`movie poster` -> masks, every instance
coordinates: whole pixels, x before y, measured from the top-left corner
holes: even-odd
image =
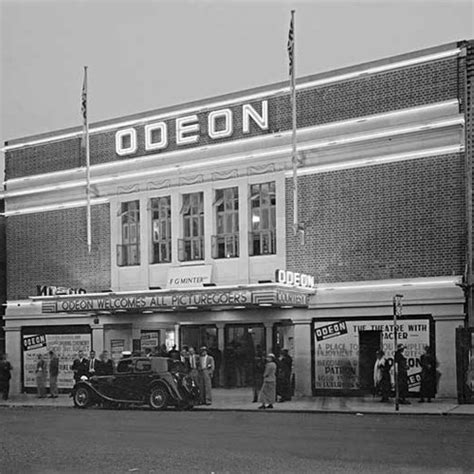
[[[360,363],[359,356],[359,332],[364,331],[381,331],[381,345],[386,357],[392,362],[394,353],[394,333],[393,320],[366,320],[362,321],[340,320],[316,322],[314,326],[315,350],[315,388],[330,390],[356,390],[360,389],[359,378]],[[403,343],[406,347],[404,353],[409,368],[408,373],[409,391],[414,392],[420,391],[420,356],[424,351],[424,347],[430,343],[430,331],[429,320],[425,318],[403,320],[398,323],[398,343]]]
[[[91,347],[91,334],[36,334],[36,335],[23,335],[23,351],[24,387],[36,387],[36,376],[35,372],[38,358],[38,354],[42,354],[43,358],[46,362],[47,373],[46,376],[46,386],[49,387],[49,351],[53,350],[59,358],[58,388],[72,388],[74,384],[73,373],[70,368],[79,350],[83,350],[87,358]]]

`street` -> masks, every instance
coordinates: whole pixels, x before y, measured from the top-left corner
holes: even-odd
[[[201,472],[205,473],[318,472],[325,473],[364,472],[375,473],[474,472],[474,418],[457,416],[422,416],[281,413],[257,412],[154,412],[147,410],[82,410],[66,408],[1,408],[0,473],[55,473],[74,472],[88,473],[111,472],[116,473]]]

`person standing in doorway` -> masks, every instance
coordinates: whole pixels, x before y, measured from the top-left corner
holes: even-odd
[[[0,354],[0,392],[2,392],[2,396],[3,400],[8,400],[12,367],[10,363],[7,359],[6,354]]]
[[[420,403],[424,402],[426,397],[427,402],[431,402],[431,399],[435,397],[436,391],[436,369],[438,364],[432,350],[429,346],[425,346],[424,350],[426,351],[421,355],[420,360],[421,370]]]
[[[58,398],[58,386],[57,384],[59,372],[59,359],[52,349],[49,352],[50,359],[49,362],[49,377],[50,393],[49,398]]]
[[[399,404],[411,404],[406,398],[408,395],[408,371],[407,360],[403,354],[405,347],[403,344],[398,344],[396,353],[395,354],[394,360],[397,365],[398,375],[398,382]]]
[[[36,372],[36,379],[38,398],[45,398],[46,394],[46,363],[43,358],[42,354],[38,354],[36,369],[35,374]]]
[[[275,403],[276,399],[276,375],[277,367],[275,355],[273,353],[269,353],[267,357],[267,361],[264,372],[263,377],[263,383],[260,392],[259,396],[259,400],[262,404],[257,408],[262,409],[273,408],[273,404]]]
[[[215,365],[214,358],[208,354],[206,347],[201,347],[200,351],[199,366],[199,386],[201,394],[201,403],[207,405],[212,405],[212,377],[215,369]]]
[[[279,358],[278,364],[277,383],[277,393],[280,397],[279,403],[280,402],[290,401],[292,396],[291,383],[292,364],[293,360],[289,354],[287,349],[282,349],[281,354]]]
[[[387,360],[384,355],[384,351],[378,350],[376,353],[376,361],[374,365],[374,396],[378,394],[382,397],[380,401],[383,402],[388,402],[389,398],[391,385],[390,374],[390,366]]]

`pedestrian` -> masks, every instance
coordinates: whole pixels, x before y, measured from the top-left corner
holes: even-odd
[[[212,377],[215,369],[215,365],[214,358],[210,355],[209,355],[205,346],[200,348],[199,368],[198,366],[199,378],[199,386],[201,394],[201,404],[211,405],[212,401]]]
[[[8,360],[6,354],[0,354],[0,392],[2,392],[2,396],[3,400],[8,400],[9,394],[10,383],[12,366]]]
[[[435,397],[436,391],[436,378],[437,376],[436,371],[438,364],[435,356],[430,346],[425,346],[424,350],[426,351],[421,355],[420,360],[421,370],[420,403],[424,402],[426,397],[427,402],[431,402],[431,399]]]
[[[45,398],[46,394],[46,363],[43,358],[42,354],[38,354],[37,360],[36,371],[35,370],[36,375],[36,379],[38,398]]]
[[[265,366],[263,377],[263,383],[259,395],[259,400],[261,404],[258,408],[260,409],[273,408],[273,404],[276,400],[276,373],[277,367],[275,355],[273,353],[269,353],[267,357],[267,362]]]
[[[262,386],[263,382],[263,375],[265,368],[265,358],[262,350],[261,345],[257,344],[256,349],[255,356],[254,356],[252,368],[253,396],[253,403],[256,403],[258,400],[258,394]]]
[[[189,347],[188,353],[189,373],[190,376],[196,385],[197,386],[199,387],[199,377],[198,372],[199,362],[199,358],[196,353],[194,347]]]
[[[406,398],[408,395],[408,371],[407,360],[403,354],[405,347],[403,344],[398,344],[394,359],[395,364],[397,364],[398,391],[399,401],[400,404],[411,404]]]
[[[190,372],[190,364],[189,347],[187,346],[183,346],[181,351],[180,354],[180,359],[184,367],[185,372],[188,373]]]
[[[95,374],[98,376],[103,376],[112,375],[114,367],[112,359],[109,358],[109,354],[108,351],[104,351],[100,354],[99,359],[95,367]]]
[[[376,361],[374,365],[374,371],[373,375],[374,381],[374,395],[381,395],[381,402],[385,402],[389,401],[390,390],[391,388],[390,369],[390,365],[387,359],[385,358],[384,351],[378,350],[376,353]]]
[[[220,371],[222,360],[222,353],[220,349],[215,345],[213,347],[209,348],[209,353],[214,359],[215,364],[215,368],[213,377],[212,382],[212,387],[218,387],[221,385],[220,380]]]
[[[176,345],[173,345],[172,349],[168,352],[167,356],[172,359],[175,360],[180,360],[180,352],[177,350]]]
[[[88,363],[88,377],[92,377],[92,376],[96,375],[96,369],[97,365],[100,365],[99,361],[96,357],[96,354],[94,350],[90,350],[90,357]]]
[[[76,383],[80,380],[82,376],[87,376],[89,367],[87,358],[84,357],[84,352],[79,349],[77,358],[73,362],[71,369],[74,375],[74,380]]]
[[[290,401],[292,396],[291,384],[292,362],[293,362],[291,357],[289,354],[287,349],[282,349],[278,362],[277,367],[277,395],[280,397],[279,402]]]
[[[49,398],[58,398],[58,384],[57,384],[59,372],[59,357],[55,354],[53,350],[50,350],[49,353],[50,358],[49,361],[49,382],[50,390],[49,388],[50,393]]]

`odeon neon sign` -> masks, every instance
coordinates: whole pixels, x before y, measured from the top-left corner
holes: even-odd
[[[169,145],[171,136],[177,146],[193,144],[198,143],[201,135],[200,122],[198,114],[194,114],[176,118],[168,122],[162,121],[152,123],[144,126],[145,151],[154,151],[166,149]],[[262,130],[268,130],[268,100],[263,100],[259,112],[250,104],[243,104],[239,115],[240,119],[238,124],[234,119],[235,112],[229,108],[212,111],[207,114],[207,137],[216,140],[232,136],[237,127],[244,134],[250,134],[252,122]],[[137,129],[132,127],[116,131],[115,142],[116,153],[121,156],[132,154],[136,152],[138,147],[137,140]],[[170,133],[170,128],[174,128],[174,133]]]

